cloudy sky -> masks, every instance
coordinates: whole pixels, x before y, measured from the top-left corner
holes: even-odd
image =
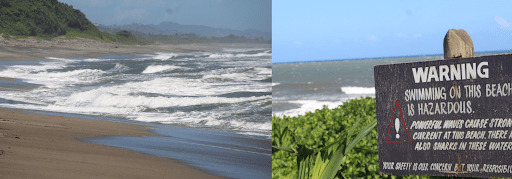
[[[273,63],[359,58],[433,54],[443,54],[443,39],[448,29],[465,29],[474,41],[475,52],[512,49],[512,10],[512,1],[470,1],[466,0],[452,1],[339,1],[336,0],[317,2],[297,0],[273,0],[272,5]]]
[[[113,24],[122,25],[135,23],[146,24],[158,24],[162,22],[174,22],[185,25],[203,25],[211,27],[239,30],[254,29],[267,32],[271,32],[272,24],[271,20],[272,14],[271,10],[272,6],[271,0],[86,0],[58,0],[69,5],[70,5],[84,13],[91,22],[107,25]]]

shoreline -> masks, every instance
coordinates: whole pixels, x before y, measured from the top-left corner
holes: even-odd
[[[222,178],[182,164],[175,160],[150,155],[124,149],[84,142],[78,139],[90,139],[107,136],[131,136],[146,137],[163,135],[150,132],[147,126],[117,122],[46,115],[21,112],[11,109],[0,109],[0,146],[0,173],[6,178],[95,178],[99,177],[116,178],[165,178],[172,176],[179,178]]]
[[[130,55],[153,54],[160,52],[197,52],[218,51],[224,48],[238,48],[261,47],[268,47],[272,44],[249,44],[227,43],[211,43],[189,44],[165,44],[143,45],[128,45],[113,43],[104,43],[89,39],[78,38],[73,40],[67,40],[64,38],[57,37],[56,39],[50,41],[46,40],[37,40],[31,37],[25,39],[9,40],[10,41],[0,39],[0,61],[34,61],[38,59],[46,59],[47,57],[66,58],[74,58],[85,57],[91,58],[118,55]]]

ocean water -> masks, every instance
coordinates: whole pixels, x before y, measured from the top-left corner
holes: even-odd
[[[272,87],[272,48],[241,48],[209,52],[163,53],[129,56],[110,56],[98,58],[56,58],[52,57],[34,62],[0,62],[0,77],[16,78],[16,81],[4,81],[0,83],[0,107],[109,117],[151,123],[199,128],[221,131],[225,131],[248,135],[271,136]]]
[[[354,60],[299,63],[273,64],[272,67],[273,72],[272,91],[272,115],[279,116],[290,116],[295,117],[299,115],[303,115],[307,112],[313,112],[317,109],[322,109],[325,104],[331,109],[336,107],[352,99],[363,97],[375,97],[375,85],[373,69],[375,65],[421,61],[436,60],[443,59],[443,56],[420,56],[418,57],[388,58],[378,59],[368,59]]]

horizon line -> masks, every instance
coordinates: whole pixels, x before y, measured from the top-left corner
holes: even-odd
[[[401,58],[414,57],[418,57],[437,56],[444,56],[444,53],[439,53],[437,54],[432,54],[412,55],[392,56],[373,57],[357,58],[332,59],[322,60],[297,61],[287,62],[272,62],[272,64],[286,64],[301,63],[305,63],[324,62],[331,62],[342,61],[361,60],[367,60],[384,59]],[[497,50],[485,51],[481,51],[475,52],[475,56],[477,54],[485,54],[489,53],[494,54],[494,53],[498,54],[499,52],[503,53],[508,52],[512,52],[512,49],[508,49],[506,50]]]

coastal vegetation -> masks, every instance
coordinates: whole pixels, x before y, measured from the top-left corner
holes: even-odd
[[[307,151],[317,158],[322,158],[327,159],[334,155],[337,149],[347,145],[351,140],[343,141],[343,139],[350,138],[357,131],[363,131],[368,126],[372,127],[362,139],[353,145],[352,150],[343,150],[343,154],[340,159],[340,164],[337,168],[341,169],[335,171],[335,178],[385,178],[389,176],[379,175],[378,168],[377,132],[375,128],[376,120],[375,99],[369,97],[349,101],[334,109],[328,109],[325,105],[323,109],[319,109],[314,112],[308,112],[304,116],[292,117],[283,116],[283,117],[272,116],[272,144],[274,147],[272,153],[272,174],[273,178],[299,178],[299,168],[300,158],[297,157],[298,151]],[[281,147],[291,148],[293,152],[288,152],[285,150],[277,149]],[[318,161],[313,160],[311,165],[315,166]],[[304,178],[313,177],[312,173]],[[325,152],[317,152],[325,148]]]
[[[159,24],[142,24],[136,23],[124,25],[103,25],[99,24],[98,28],[103,32],[115,33],[120,30],[126,30],[131,31],[134,35],[139,36],[134,32],[139,32],[143,35],[167,35],[165,37],[182,38],[206,38],[215,42],[214,38],[220,38],[229,37],[231,33],[234,36],[240,37],[248,41],[253,41],[251,42],[243,42],[246,43],[253,43],[256,38],[258,43],[270,43],[271,36],[271,32],[263,32],[255,29],[237,30],[210,27],[198,25],[184,25],[173,22],[162,22]],[[160,40],[160,36],[156,39],[152,40]]]
[[[206,38],[201,38],[195,34],[194,33],[180,34],[176,33],[171,35],[161,34],[144,33],[140,31],[135,30],[131,30],[130,33],[139,38],[145,39],[145,40],[153,42],[157,42],[167,44],[179,44],[200,43],[210,43],[213,42]],[[111,34],[116,34],[123,31],[128,31],[119,28],[115,28],[107,26],[101,26],[101,25],[97,28],[102,32],[103,32]]]
[[[2,0],[0,3],[0,33],[3,33],[3,38],[8,39],[12,38],[15,39],[30,37],[49,40],[59,36],[63,36],[67,38],[74,39],[78,37],[91,39],[109,43],[114,42],[125,44],[148,44],[152,42],[133,36],[129,37],[125,36],[100,32],[96,26],[92,24],[80,10],[75,9],[67,4],[61,3],[56,0],[29,0],[25,1],[7,0]]]
[[[26,1],[2,0],[0,3],[0,31],[12,35],[30,36],[49,37],[55,37],[66,34],[71,29],[87,34],[101,38],[102,38],[102,34],[97,29],[85,16],[85,15],[71,6],[61,3],[56,0],[38,0]]]
[[[236,36],[232,34],[228,35],[224,37],[212,37],[210,38],[202,37],[194,33],[188,33],[160,34],[144,33],[136,30],[132,30],[131,33],[136,37],[141,38],[147,41],[160,43],[167,44],[180,44],[203,43],[262,43],[271,44],[271,40],[265,40],[262,38],[249,38],[241,36]],[[116,34],[122,31],[126,31],[119,28],[108,28],[105,26],[100,26],[99,29],[101,32],[105,32],[111,34]]]
[[[401,176],[395,175],[380,175],[378,161],[378,146],[376,126],[376,103],[375,98],[366,97],[349,101],[333,109],[328,109],[326,105],[321,109],[316,110],[297,117],[289,117],[285,116],[281,117],[272,116],[272,178],[276,179],[285,178],[322,178],[326,179],[339,178],[378,178],[401,179],[457,178],[459,177],[450,177],[405,175]]]
[[[54,0],[29,0],[25,1],[7,0],[0,0],[0,34],[3,33],[3,39],[18,39],[30,37],[38,39],[52,40],[53,38],[63,36],[68,39],[76,39],[77,37],[96,40],[107,43],[136,44],[144,45],[157,43],[170,44],[212,43],[264,43],[271,44],[271,40],[263,40],[263,38],[249,38],[241,36],[237,37],[232,34],[225,37],[202,37],[194,33],[155,34],[136,31],[129,31],[116,28],[98,27],[91,23],[81,11],[73,8],[74,7]]]

